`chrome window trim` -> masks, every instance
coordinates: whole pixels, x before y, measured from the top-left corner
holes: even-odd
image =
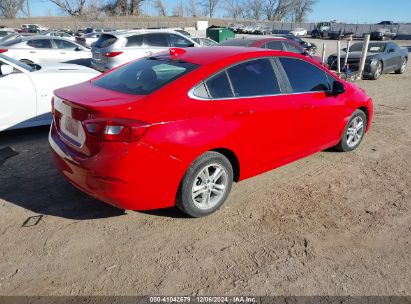
[[[297,92],[287,92],[275,94],[261,95],[257,95],[242,97],[237,96],[222,98],[211,98],[213,97],[207,98],[199,97],[194,94],[195,89],[204,82],[207,92],[209,93],[207,86],[205,82],[209,79],[220,73],[227,71],[230,68],[242,63],[254,60],[263,59],[275,60],[281,58],[290,58],[294,59],[301,60],[310,64],[324,73],[329,83],[328,74],[332,74],[324,71],[315,65],[310,62],[303,60],[299,58],[288,56],[280,56],[274,57],[270,56],[268,57],[264,57],[254,58],[231,65],[223,69],[201,81],[194,86],[189,90],[187,94],[189,98],[196,100],[205,101],[211,101],[232,100],[269,97],[292,95],[313,94],[322,92],[326,94],[332,94],[332,87],[330,83],[329,84],[330,89],[326,91],[319,91]],[[277,81],[280,81],[276,72],[274,68],[274,72],[277,78]],[[281,90],[281,85],[279,82],[279,86]],[[282,82],[286,80],[281,79]],[[334,76],[333,78],[338,81]],[[289,81],[287,76],[288,83]]]

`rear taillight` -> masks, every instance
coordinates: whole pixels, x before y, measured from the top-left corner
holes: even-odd
[[[51,113],[54,114],[54,95],[51,100]]]
[[[105,57],[115,57],[123,53],[124,52],[118,51],[116,52],[108,52],[101,54]]]
[[[8,51],[8,49],[0,49],[0,53],[4,53]]]
[[[147,123],[139,121],[127,119],[121,119],[116,118],[112,119],[96,119],[88,120],[83,122],[85,129],[90,136],[96,137],[103,141],[117,141],[130,142],[139,140],[145,133],[149,129],[150,125]]]

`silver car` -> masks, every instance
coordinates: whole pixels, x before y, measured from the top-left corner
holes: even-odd
[[[175,31],[167,30],[136,30],[132,31],[128,31],[108,33],[103,34],[94,44],[92,48],[92,57],[91,66],[100,71],[105,71],[139,58],[151,55],[168,49],[171,47],[200,47],[200,45],[191,39]]]

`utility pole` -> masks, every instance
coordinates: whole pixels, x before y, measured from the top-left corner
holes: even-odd
[[[29,0],[26,0],[27,11],[27,15],[29,19],[31,17],[30,13],[30,9]]]

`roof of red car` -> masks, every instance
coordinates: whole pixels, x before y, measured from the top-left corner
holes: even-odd
[[[207,65],[226,59],[237,56],[254,58],[257,54],[266,55],[279,55],[287,52],[269,50],[260,48],[230,47],[232,46],[223,47],[225,46],[214,46],[212,47],[199,47],[180,49],[181,50],[178,55],[172,57],[173,59],[180,60],[200,65]],[[169,50],[168,53],[163,52],[153,57],[169,56],[170,52]]]

